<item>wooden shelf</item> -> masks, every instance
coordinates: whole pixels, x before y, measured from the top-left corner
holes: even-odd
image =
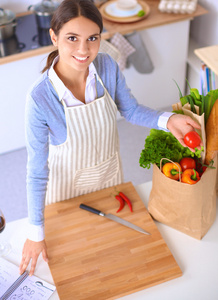
[[[218,76],[218,45],[213,45],[215,46],[212,46],[196,49],[194,51],[195,54]]]

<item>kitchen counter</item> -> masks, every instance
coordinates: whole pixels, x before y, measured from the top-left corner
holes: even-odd
[[[146,2],[150,8],[150,12],[147,18],[137,22],[124,24],[115,23],[104,19],[104,27],[106,31],[102,33],[102,39],[108,39],[113,36],[117,32],[122,34],[126,34],[137,30],[142,30],[155,27],[182,21],[186,20],[190,20],[194,18],[208,13],[208,11],[198,4],[196,11],[192,14],[175,14],[161,13],[158,9],[159,0],[147,0]],[[51,44],[51,46],[45,46],[35,49],[24,52],[19,53],[3,57],[0,58],[0,64],[9,63],[14,61],[31,57],[48,53],[54,50],[54,48]],[[17,17],[25,15],[31,12],[25,12],[17,15]]]
[[[201,241],[197,240],[158,222],[155,222],[159,231],[180,267],[183,273],[182,277],[177,278],[150,288],[119,298],[125,300],[158,300],[162,299],[173,300],[191,300],[195,299],[202,300],[208,299],[213,300],[217,299],[218,291],[217,279],[218,277],[218,218],[208,232]],[[1,234],[1,238],[10,241],[12,246],[12,252],[8,255],[7,259],[18,265],[20,261],[21,257],[22,246],[25,239],[24,230],[27,223],[27,218],[7,223],[5,229]],[[41,255],[35,273],[35,275],[53,284],[53,280],[47,264],[43,260]],[[147,208],[148,201],[152,183],[148,182],[135,187],[137,192]],[[55,300],[59,299],[56,291],[50,299]]]

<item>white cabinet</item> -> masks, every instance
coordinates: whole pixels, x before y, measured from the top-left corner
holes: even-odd
[[[0,65],[0,154],[18,149],[24,147],[25,145],[24,119],[25,109],[26,93],[30,86],[37,78],[40,74],[42,67],[42,61],[45,55],[17,61],[7,64]]]

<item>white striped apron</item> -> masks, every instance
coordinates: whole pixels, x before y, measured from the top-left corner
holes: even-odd
[[[62,99],[62,103],[64,106],[67,129],[67,138],[65,142],[59,145],[49,145],[49,177],[45,203],[46,205],[92,192],[115,185],[119,184],[123,182],[123,176],[119,151],[119,142],[117,126],[117,107],[103,84],[102,80],[98,77],[99,82],[101,83],[104,89],[104,96],[95,100],[88,104],[79,106],[67,107]]]

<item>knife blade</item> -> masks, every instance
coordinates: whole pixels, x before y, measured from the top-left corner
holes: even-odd
[[[106,214],[101,211],[89,206],[84,204],[80,204],[80,208],[86,210],[90,212],[109,219],[123,225],[135,230],[144,234],[150,235],[150,233],[141,228],[134,224],[121,218],[109,213],[107,214]]]

